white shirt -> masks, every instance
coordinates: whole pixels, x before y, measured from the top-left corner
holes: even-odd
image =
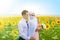
[[[31,19],[29,21],[29,36],[27,36],[27,28],[28,30],[26,21],[23,17],[22,19],[19,23],[18,25],[19,31],[21,37],[27,40],[30,40],[30,37],[33,36],[37,27],[37,21],[34,19],[35,20]]]

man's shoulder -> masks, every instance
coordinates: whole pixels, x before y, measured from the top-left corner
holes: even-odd
[[[23,23],[24,21],[23,17],[19,22],[19,24]]]

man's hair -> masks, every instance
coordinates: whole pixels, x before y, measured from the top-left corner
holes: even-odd
[[[28,11],[27,10],[23,10],[22,13],[22,15],[25,15]]]

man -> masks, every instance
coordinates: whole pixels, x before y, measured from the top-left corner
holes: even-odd
[[[28,17],[28,13],[30,13],[26,10],[23,10],[22,13],[22,17],[23,17],[21,21],[19,22],[18,26],[20,35],[19,40],[35,40],[35,38],[34,37],[30,35],[31,31],[31,27]]]

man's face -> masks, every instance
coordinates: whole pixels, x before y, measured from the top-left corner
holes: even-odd
[[[28,19],[28,13],[29,15],[28,11],[24,16],[25,19]]]

